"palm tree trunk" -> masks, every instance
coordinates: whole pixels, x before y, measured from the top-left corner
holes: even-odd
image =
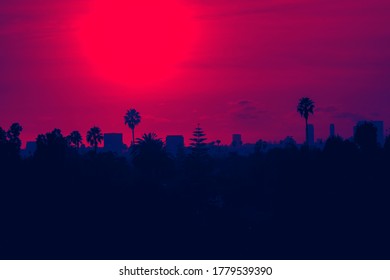
[[[308,128],[308,118],[305,118],[306,133],[306,145],[308,146],[309,145],[309,141]]]
[[[135,143],[134,128],[133,127],[132,130],[132,142],[131,146],[133,146]]]

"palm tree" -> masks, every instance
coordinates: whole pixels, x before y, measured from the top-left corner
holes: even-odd
[[[154,133],[143,134],[142,138],[136,138],[136,144],[132,147],[133,162],[135,167],[137,168],[151,179],[161,176],[164,174],[170,164],[170,161],[165,149],[164,142]]]
[[[305,119],[306,135],[306,145],[308,145],[309,136],[308,133],[308,120],[309,114],[314,114],[314,103],[310,98],[306,97],[302,97],[299,101],[298,105],[297,106],[297,112]]]
[[[124,117],[125,125],[126,125],[131,129],[132,133],[132,141],[131,146],[134,145],[135,141],[134,130],[136,126],[140,123],[141,119],[139,112],[132,108],[128,110]]]
[[[133,153],[134,153],[136,157],[140,155],[144,157],[150,156],[149,157],[150,160],[153,161],[153,156],[163,153],[165,153],[164,143],[160,138],[159,139],[155,133],[150,133],[146,134],[146,133],[141,137],[143,138],[137,138],[136,145],[134,146]]]
[[[103,135],[100,128],[95,126],[94,125],[87,133],[87,141],[90,145],[94,147],[95,154],[96,154],[98,145],[102,142],[103,138]]]
[[[81,144],[82,144],[82,138],[81,134],[77,131],[74,131],[70,133],[70,134],[67,138],[71,146],[76,147],[74,148],[79,149]]]

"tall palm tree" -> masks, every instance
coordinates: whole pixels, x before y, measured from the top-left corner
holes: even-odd
[[[141,122],[141,117],[139,113],[139,112],[132,108],[131,107],[126,113],[124,117],[125,125],[126,125],[131,129],[132,133],[132,141],[131,145],[134,145],[135,141],[134,130],[137,125]]]
[[[98,145],[102,142],[103,138],[103,135],[100,128],[95,126],[94,125],[87,133],[87,141],[90,145],[94,147],[94,151],[96,155]]]
[[[298,105],[297,106],[297,112],[305,119],[306,135],[306,145],[308,145],[309,136],[308,133],[308,120],[309,114],[314,114],[314,103],[310,98],[306,97],[302,97],[299,101]]]
[[[82,144],[82,137],[79,131],[72,131],[68,137],[67,138],[71,146],[76,147],[74,148],[79,149],[81,144]]]

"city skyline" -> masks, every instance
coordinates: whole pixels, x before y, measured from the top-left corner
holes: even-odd
[[[125,144],[130,142],[130,133],[126,132],[121,117],[127,107],[136,107],[143,116],[137,136],[153,131],[162,137],[172,134],[179,134],[189,138],[193,127],[200,123],[210,138],[228,142],[232,133],[241,133],[245,141],[252,142],[261,139],[276,141],[290,134],[300,143],[305,139],[302,121],[295,111],[296,101],[300,96],[308,96],[316,102],[316,110],[310,121],[315,127],[318,138],[326,138],[330,122],[336,125],[338,134],[345,138],[352,136],[352,127],[360,120],[381,120],[390,124],[390,113],[387,108],[390,85],[387,75],[390,64],[388,18],[386,11],[390,4],[386,1],[376,0],[365,3],[347,0],[339,1],[298,1],[282,0],[278,2],[248,0],[237,3],[226,0],[209,3],[199,0],[179,0],[161,6],[161,1],[154,2],[162,11],[148,10],[147,6],[132,6],[131,2],[116,0],[112,2],[105,15],[100,8],[103,2],[99,0],[55,2],[46,0],[32,4],[28,0],[2,1],[0,8],[1,21],[0,68],[0,126],[7,127],[14,122],[20,122],[25,129],[22,135],[23,142],[34,140],[37,135],[59,127],[65,135],[74,130],[84,132],[95,124],[105,132],[124,131]],[[109,18],[107,30],[100,33],[113,41],[110,52],[116,51],[123,56],[125,63],[114,65],[105,60],[96,61],[96,52],[84,52],[87,46],[97,41],[90,21]],[[161,45],[162,38],[153,27],[159,22],[171,27],[169,32],[162,34],[168,38],[161,49],[172,60],[160,60],[152,46]],[[138,71],[128,63],[138,52],[140,59],[136,65],[144,60],[152,71],[150,77],[143,71]],[[119,10],[125,11],[135,9],[144,14],[146,21],[136,17],[128,23]],[[175,20],[191,31],[184,42],[178,39],[184,30],[172,27]],[[138,38],[135,48],[126,53],[126,46],[133,48],[127,37],[128,32]],[[186,53],[174,54],[177,46],[186,47]],[[170,69],[168,77],[158,79],[159,73],[163,76],[164,68]],[[167,21],[173,6],[178,12]],[[118,79],[106,73],[114,68]],[[142,26],[139,32],[132,27],[138,23]],[[130,82],[124,81],[122,73],[127,73]],[[84,41],[80,43],[80,34],[87,34]],[[146,32],[152,39],[145,40]],[[134,82],[133,76],[142,81]],[[185,21],[179,14],[187,16]]]
[[[268,145],[268,148],[283,147],[286,139],[296,140],[291,136],[286,136],[285,138],[273,141],[268,141],[263,139],[259,139],[255,142],[247,142],[242,140],[242,134],[232,133],[230,142],[223,142],[219,139],[205,139],[207,145],[218,147],[223,146],[233,148],[233,151],[239,152],[241,147],[244,147],[244,145],[251,145],[250,149],[246,146],[245,149],[245,153],[252,153],[257,142],[260,141]],[[103,140],[98,146],[98,150],[104,152],[113,152],[119,155],[125,155],[129,150],[131,143],[129,145],[124,142],[124,134],[120,132],[102,132],[103,136]],[[157,138],[163,140],[166,151],[170,154],[176,156],[180,147],[190,149],[191,147],[190,143],[191,139],[187,139],[182,135],[174,134],[176,135],[167,135],[163,137],[156,135]],[[315,127],[313,124],[309,124],[309,133],[308,146],[323,149],[327,139],[334,137],[341,137],[337,132],[334,124],[329,124],[329,134],[325,139],[316,137],[315,131]],[[379,146],[383,147],[386,139],[384,139],[390,135],[385,134],[383,121],[373,121],[363,120],[357,122],[355,126],[353,126],[353,135],[345,139],[354,142],[354,136],[356,133],[357,126],[367,123],[372,123],[377,130],[376,133],[376,140]],[[26,141],[26,143],[22,143],[22,151],[24,156],[32,156],[36,150],[36,140],[32,141]],[[92,149],[92,146],[86,142],[84,138],[81,134],[81,149]],[[136,138],[136,143],[143,138],[141,136]],[[301,143],[295,143],[299,146],[306,144],[303,142]]]

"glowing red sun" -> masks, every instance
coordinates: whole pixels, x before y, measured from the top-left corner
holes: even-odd
[[[178,0],[171,0],[167,1],[159,0],[91,0],[91,9],[79,22],[79,31],[78,35],[83,55],[87,58],[93,70],[103,78],[133,86],[146,86],[173,77],[178,73],[181,63],[190,58],[193,45],[197,41],[199,31],[191,9]]]

